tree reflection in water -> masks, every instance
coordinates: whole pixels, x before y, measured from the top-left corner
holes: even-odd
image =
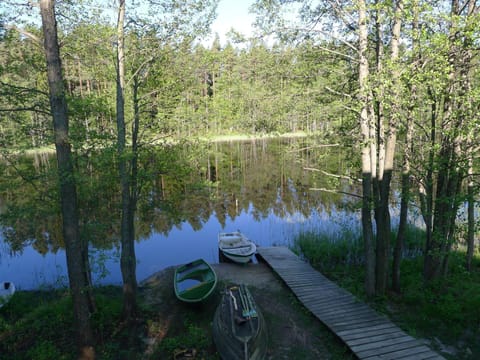
[[[359,192],[352,185],[305,169],[314,168],[341,174],[346,172],[347,163],[337,149],[317,146],[314,140],[302,139],[285,139],[281,140],[257,140],[145,149],[141,155],[140,185],[141,189],[136,217],[136,251],[138,262],[137,274],[140,280],[152,273],[168,266],[183,263],[201,257],[211,262],[218,262],[217,232],[240,229],[261,246],[288,245],[298,232],[309,230],[333,231],[351,217],[351,202],[357,200],[329,192],[310,191],[311,187],[339,189],[350,192]],[[55,162],[44,155],[18,158],[0,164],[4,175],[0,180],[0,218],[2,229],[0,249],[0,273],[24,289],[53,284],[64,276],[63,242],[58,208],[56,200]],[[82,236],[90,245],[94,267],[94,277],[98,283],[119,283],[121,279],[118,260],[120,205],[120,192],[117,186],[114,151],[103,148],[102,152],[78,154],[76,165],[79,175],[79,192]]]

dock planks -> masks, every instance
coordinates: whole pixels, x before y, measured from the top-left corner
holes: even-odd
[[[347,291],[339,287],[285,247],[257,247],[257,253],[281,278],[308,310],[345,342],[345,343],[359,359],[377,360],[384,359],[394,360],[399,359],[407,360],[412,359],[419,359],[440,360],[445,358],[432,350],[422,341],[409,336],[386,317],[378,313]]]

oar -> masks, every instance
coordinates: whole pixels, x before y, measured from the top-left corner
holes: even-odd
[[[256,317],[257,313],[255,309],[255,306],[247,287],[245,285],[241,285],[240,288],[240,296],[242,300],[242,304],[244,304],[244,310],[243,315],[249,318],[252,317]]]
[[[245,288],[245,292],[248,304],[249,304],[250,310],[250,316],[253,317],[257,317],[257,313],[256,311],[254,302],[250,292],[246,286]]]
[[[234,308],[236,312],[238,309],[237,303],[236,299],[231,290],[229,290],[229,294],[230,296],[233,300]]]
[[[243,293],[242,288],[242,284],[238,290],[239,296],[241,300],[242,306],[242,315],[245,317],[249,317],[249,310],[247,300],[244,296]]]

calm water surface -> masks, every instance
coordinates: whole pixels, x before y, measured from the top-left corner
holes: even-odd
[[[137,263],[137,276],[139,281],[164,268],[202,258],[212,263],[219,262],[217,236],[219,232],[240,230],[260,246],[291,245],[298,233],[311,230],[329,234],[334,238],[345,227],[354,228],[358,226],[359,214],[351,209],[351,198],[310,189],[335,186],[354,192],[347,184],[332,184],[321,173],[304,170],[312,167],[331,172],[344,172],[346,166],[338,154],[302,138],[302,140],[260,141],[209,145],[192,155],[187,148],[173,154],[177,161],[181,153],[183,170],[161,171],[145,183],[140,197],[136,222],[137,234],[136,249]],[[1,230],[0,237],[0,281],[13,281],[20,289],[31,289],[46,286],[64,286],[68,284],[58,214],[51,211],[54,207],[44,193],[56,183],[48,185],[44,182],[53,177],[54,159],[25,159],[16,167],[35,175],[33,179],[44,185],[40,187],[28,186],[14,177],[15,173],[9,166],[5,171],[10,174],[7,185],[3,184],[0,196]],[[111,178],[115,175],[106,173],[106,167],[91,159],[78,167],[88,169],[87,179],[80,190],[82,234],[91,240],[91,259],[95,284],[121,284],[118,239],[118,192]],[[161,167],[155,159],[149,158],[150,168]]]

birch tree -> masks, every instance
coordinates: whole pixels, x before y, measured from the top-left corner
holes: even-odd
[[[376,294],[383,295],[386,289],[389,270],[391,222],[390,217],[389,198],[394,168],[399,118],[401,107],[400,97],[401,91],[399,64],[399,48],[403,16],[403,0],[386,3],[361,0],[354,1],[300,2],[288,2],[288,6],[297,3],[304,23],[296,28],[284,21],[275,21],[282,13],[282,6],[286,6],[282,1],[256,1],[257,11],[269,8],[270,14],[266,21],[260,22],[273,32],[271,23],[290,37],[315,36],[331,38],[333,42],[345,44],[347,49],[354,50],[355,54],[337,52],[327,47],[322,48],[327,52],[331,52],[355,62],[358,70],[357,86],[349,96],[357,101],[355,105],[350,99],[350,105],[358,114],[358,123],[360,130],[360,136],[357,140],[361,155],[362,189],[362,209],[361,213],[365,256],[365,290],[368,296]],[[385,46],[388,42],[390,46],[389,56],[384,56]],[[372,58],[376,59],[375,70],[372,74]]]

